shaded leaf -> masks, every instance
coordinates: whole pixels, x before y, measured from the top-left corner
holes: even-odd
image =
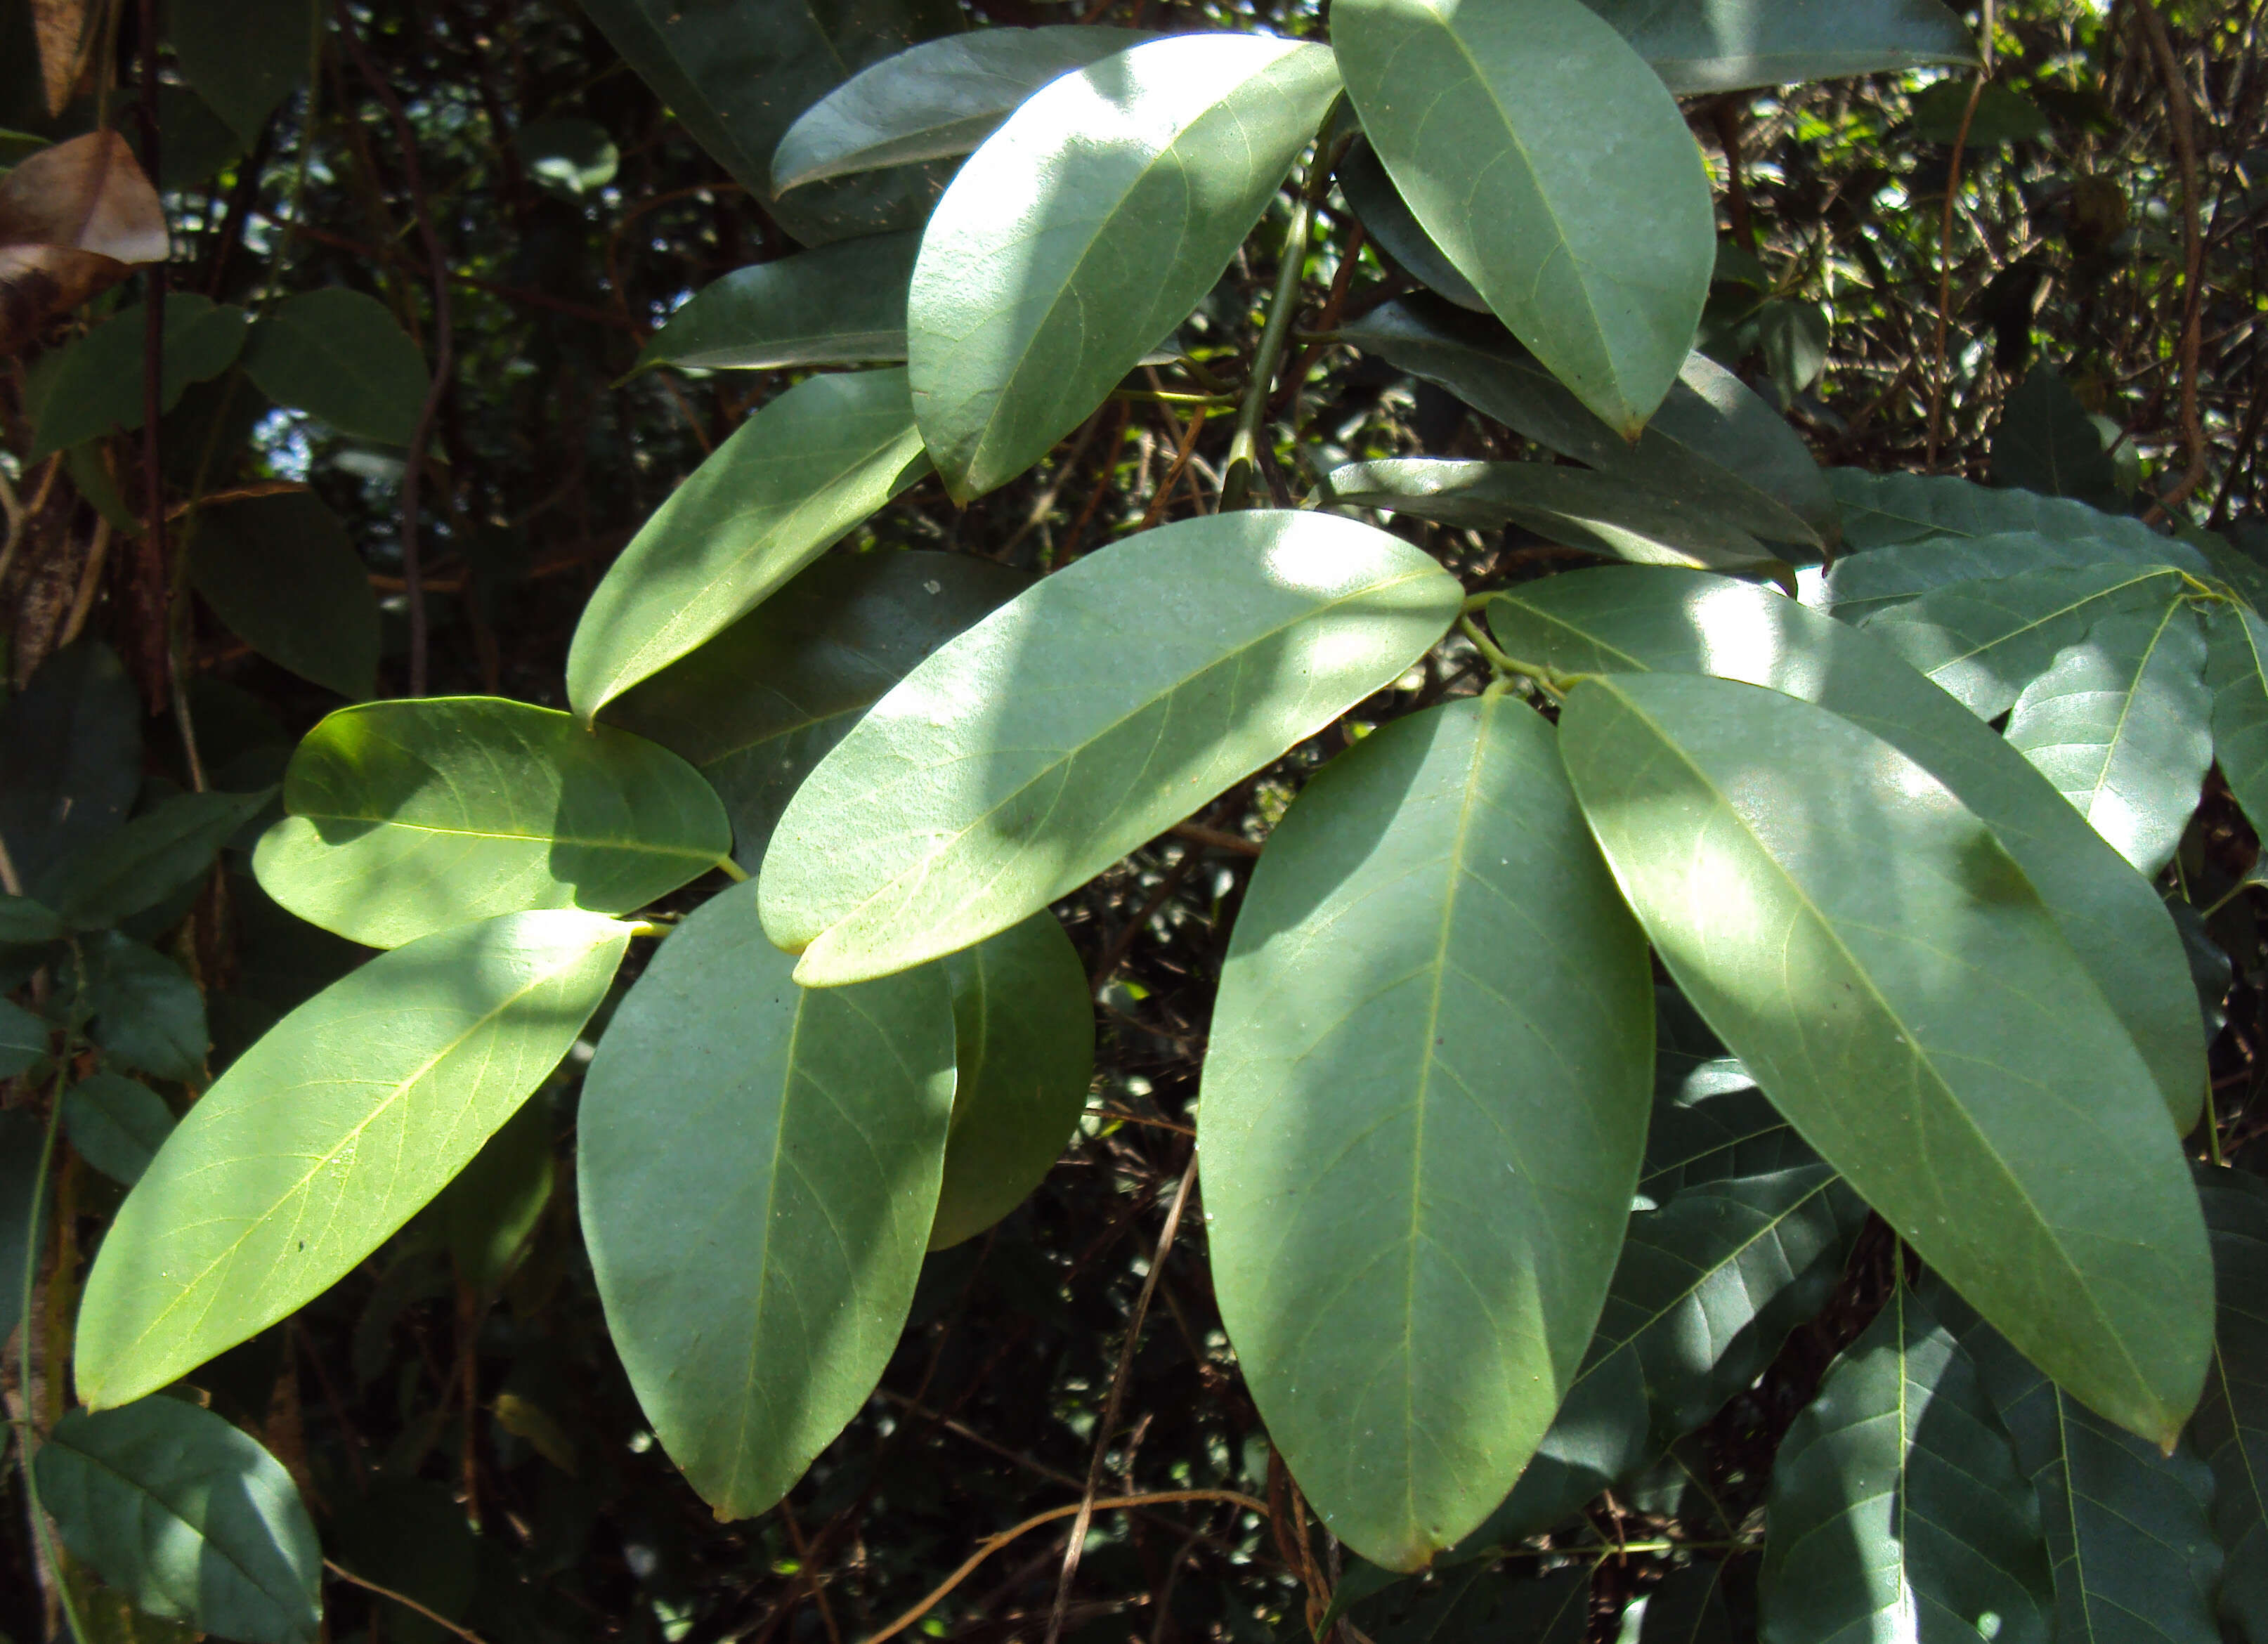
[[[71,446],[121,430],[139,430],[144,422],[144,361],[146,329],[144,308],[137,305],[121,309],[61,350],[36,400],[36,433],[29,456],[33,461]],[[232,305],[217,305],[197,294],[176,291],[166,296],[160,406],[173,410],[190,384],[217,376],[235,362],[244,343],[246,312]]]
[[[201,512],[188,548],[189,576],[199,594],[236,636],[269,660],[338,694],[357,701],[375,695],[380,646],[380,608],[364,563],[354,549],[342,521],[310,490],[245,499]]]
[[[423,354],[383,304],[360,292],[331,287],[292,296],[266,313],[250,333],[244,347],[243,367],[254,383],[278,404],[312,413],[343,433],[399,446],[409,446],[431,380]]]
[[[2231,792],[2257,832],[2268,838],[2268,624],[2250,610],[2233,605],[2215,605],[2204,613],[2208,645],[2208,678],[2213,693],[2211,716],[2213,753]]]
[[[837,540],[930,472],[902,370],[810,377],[770,403],[714,452],[650,519],[614,564],[583,610],[569,652],[568,698],[585,721],[619,693],[690,652],[755,608]]]
[[[144,1611],[247,1644],[303,1644],[316,1638],[321,1623],[320,1545],[298,1491],[281,1464],[253,1438],[222,1418],[182,1399],[154,1396],[118,1409],[69,1412],[55,1426],[33,1458],[40,1497],[70,1549]]]
[[[1366,140],[1357,136],[1337,165],[1336,178],[1349,204],[1362,222],[1369,239],[1408,275],[1459,308],[1479,313],[1487,313],[1487,301],[1424,232]],[[1375,328],[1381,326],[1383,310],[1374,310],[1355,324]],[[1557,387],[1557,381],[1536,365],[1534,373]],[[1342,339],[1351,340],[1354,327],[1342,328]],[[1504,341],[1516,349],[1507,334]]]
[[[108,925],[154,906],[208,873],[224,844],[274,799],[273,788],[249,793],[189,793],[177,795],[74,852],[41,877],[41,890],[64,919],[80,930]]]
[[[158,1387],[295,1310],[351,1269],[440,1191],[563,1057],[603,996],[631,933],[629,925],[585,911],[519,912],[441,932],[372,960],[293,1012],[237,1060],[191,1110],[122,1205],[91,1271],[77,1323],[76,1371],[79,1396],[96,1409],[123,1404]]]
[[[752,883],[705,903],[663,947],[615,1014],[585,1080],[578,1118],[578,1199],[585,1239],[615,1346],[656,1437],[721,1518],[743,1517],[771,1507],[869,1397],[903,1328],[935,1209],[953,1096],[954,1027],[943,973],[932,968],[855,989],[803,991],[760,927]]]
[[[60,916],[33,899],[18,896],[0,895],[0,946],[40,944],[60,940],[70,928]]]
[[[2268,1639],[2268,1189],[2256,1175],[2198,1166],[2198,1185],[2215,1259],[2218,1324],[2212,1367],[2193,1430],[2195,1442],[2216,1477],[2213,1523],[2227,1561],[2219,1601],[2220,1616],[2255,1644]]]
[[[2156,551],[2165,563],[2185,564],[2205,573],[2204,562],[2184,556],[2183,546],[2129,517],[2108,513],[2068,498],[2045,498],[2028,491],[1990,488],[1951,476],[1926,476],[1903,473],[1874,474],[1849,467],[1827,469],[1827,479],[1842,510],[1846,549],[1852,551],[1931,536],[1982,536],[2023,530],[2051,538],[2101,538],[2132,546],[2138,553]]]
[[[804,956],[796,974],[811,986],[886,974],[968,946],[1045,906],[1396,677],[1442,636],[1462,599],[1456,581],[1410,546],[1357,522],[1308,513],[1250,511],[1185,520],[1107,546],[1041,582],[938,650],[880,700],[811,775],[784,813],[762,865],[762,917],[772,940]],[[1127,567],[1167,598],[1127,601]]]
[[[209,1042],[203,1001],[195,984],[172,959],[115,931],[99,931],[79,943],[85,967],[82,1002],[92,1019],[90,1033],[98,1046],[125,1065],[169,1079],[188,1080],[198,1075]]]
[[[1974,81],[1948,77],[1931,85],[1913,99],[1911,135],[1921,142],[1948,145],[1962,135],[1966,117],[1965,144],[1972,154],[2013,143],[2039,141],[2050,136],[2050,124],[2037,104],[2014,87],[1988,79],[1978,94],[1972,114],[1969,106]]]
[[[1637,1172],[1651,1087],[1653,1002],[1646,955],[1559,773],[1552,730],[1519,699],[1499,694],[1398,719],[1368,735],[1312,780],[1272,835],[1237,919],[1210,1039],[1200,1108],[1210,1250],[1223,1320],[1272,1439],[1331,1530],[1374,1563],[1416,1570],[1474,1529],[1511,1487],[1559,1407],[1597,1321]],[[1515,947],[1528,958],[1516,988],[1502,977],[1500,955]]]
[[[96,1072],[77,1081],[65,1093],[62,1123],[73,1147],[95,1169],[129,1188],[140,1177],[150,1161],[175,1126],[175,1117],[162,1097],[142,1083],[111,1073]]]
[[[1333,44],[1366,134],[1420,225],[1519,338],[1611,429],[1634,439],[1676,378],[1693,341],[1713,265],[1715,233],[1705,167],[1673,99],[1641,56],[1580,0],[1341,0],[1331,14]],[[1603,141],[1595,119],[1602,107],[1614,110],[1611,136]]]
[[[438,1206],[458,1278],[480,1295],[492,1295],[508,1275],[549,1202],[554,1186],[553,1122],[549,1102],[539,1094],[511,1116],[444,1191]]]
[[[1820,380],[1827,362],[1830,325],[1826,312],[1815,304],[1779,300],[1765,302],[1756,313],[1759,348],[1783,403],[1792,403],[1798,395]]]
[[[1675,93],[1692,95],[1943,64],[1968,64],[1977,61],[1977,50],[1961,19],[1934,0],[1585,0],[1586,4],[1623,33]]]
[[[1591,1595],[1590,1571],[1582,1566],[1537,1577],[1484,1566],[1468,1572],[1447,1574],[1431,1585],[1398,1588],[1355,1609],[1365,1632],[1379,1644],[1582,1644],[1588,1627]]]
[[[253,859],[261,887],[284,907],[350,940],[384,947],[496,915],[543,907],[630,913],[706,872],[730,851],[729,825],[711,789],[678,756],[628,733],[604,726],[586,731],[565,713],[492,697],[454,697],[372,703],[335,711],[311,731],[292,756],[283,790],[287,815],[262,835]]]
[[[1207,33],[1152,41],[1058,78],[1022,105],[963,166],[925,230],[909,299],[909,375],[920,431],[952,497],[963,502],[1011,480],[1078,425],[1212,287],[1319,125],[1340,86],[1327,48],[1249,34]]]
[[[217,111],[247,145],[257,140],[271,113],[305,79],[311,55],[311,35],[320,16],[306,0],[172,0],[167,10],[167,36],[181,68],[205,102]]]
[[[84,639],[48,657],[24,689],[0,708],[0,840],[23,884],[40,884],[54,865],[120,826],[142,783],[141,704],[115,653],[97,641]]]
[[[33,1227],[38,1227],[44,1241],[46,1222],[40,1165],[44,1139],[44,1124],[27,1107],[0,1110],[0,1275],[12,1275],[12,1280],[0,1276],[0,1341],[12,1335],[22,1316],[27,1250]],[[4,1034],[5,1013],[0,1013],[0,1034]],[[40,1053],[44,1054],[44,1032]]]
[[[1843,621],[1862,623],[1880,610],[1912,601],[1936,589],[1963,582],[1992,580],[2049,570],[2073,570],[2114,563],[2140,568],[2170,564],[2205,575],[2209,568],[2193,562],[2187,546],[2169,539],[2139,542],[2125,534],[2117,537],[2052,535],[2024,529],[1976,536],[1924,536],[1874,548],[1838,558],[1826,573],[1824,607]]]
[[[41,1018],[13,1003],[0,999],[0,1078],[11,1078],[33,1065],[48,1053],[49,1030]],[[4,1276],[0,1276],[0,1286],[4,1286]]]
[[[2128,1427],[2169,1442],[2194,1405],[2210,1341],[2209,1259],[2180,1153],[2147,1070],[2021,870],[1982,822],[1929,771],[1857,725],[1790,696],[1707,676],[1653,675],[1598,677],[1576,686],[1561,717],[1563,750],[1583,809],[1671,976],[1798,1130],[1934,1267],[2078,1395]]]
[[[698,368],[788,368],[899,361],[906,358],[906,294],[921,236],[907,232],[850,240],[733,270],[692,296],[644,346],[632,372],[668,365]]]
[[[2008,394],[1991,445],[1992,478],[1996,485],[2018,488],[2045,496],[2073,498],[2092,503],[2115,501],[2119,490],[2112,461],[2086,410],[2051,365],[2036,364]]]

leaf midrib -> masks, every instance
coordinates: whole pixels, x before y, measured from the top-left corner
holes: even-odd
[[[519,833],[461,826],[450,826],[407,821],[392,813],[364,814],[338,811],[297,810],[291,816],[313,822],[363,823],[441,837],[469,838],[513,844],[545,844],[622,851],[709,862],[714,859],[710,854],[696,850],[657,844],[644,840],[594,838],[549,833]]]

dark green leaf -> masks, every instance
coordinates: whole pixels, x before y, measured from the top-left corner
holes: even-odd
[[[567,671],[569,701],[586,721],[622,691],[681,658],[746,615],[848,532],[929,472],[902,370],[812,377],[772,402],[717,449],[650,519],[609,570],[583,611],[570,649]]]
[[[292,756],[283,789],[287,815],[261,837],[254,859],[261,887],[288,910],[353,940],[389,948],[433,932],[520,910],[572,907],[608,913],[630,912],[707,872],[730,851],[730,828],[713,791],[675,754],[608,726],[585,731],[568,714],[497,698],[458,697],[379,702],[335,711],[309,733]]]
[[[2037,1500],[1974,1368],[1952,1335],[1901,1282],[1873,1324],[1830,1368],[1815,1399],[1789,1429],[1773,1463],[1759,1629],[1765,1644],[1814,1644],[1814,1640],[1893,1633],[1918,1640],[1993,1640],[1995,1644],[2047,1644],[2054,1599]]]
[[[1200,1124],[1212,1269],[1224,1322],[1272,1439],[1331,1530],[1373,1563],[1416,1570],[1473,1530],[1511,1487],[1556,1413],[1596,1323],[1637,1173],[1651,1086],[1653,1001],[1646,954],[1565,785],[1549,725],[1517,698],[1498,694],[1393,721],[1324,769],[1272,834],[1235,925],[1205,1060]],[[1503,974],[1501,955],[1524,955],[1517,988]]]
[[[850,240],[734,270],[705,287],[675,312],[642,350],[633,372],[665,365],[700,368],[792,368],[900,361],[906,358],[906,297],[921,236],[908,232]]]
[[[2191,550],[2128,517],[2107,513],[2071,499],[2040,497],[2028,491],[1992,489],[1950,476],[1925,476],[1903,473],[1873,474],[1853,468],[1828,469],[1827,477],[1842,510],[1845,548],[1852,551],[1931,536],[1981,536],[2026,530],[2050,538],[2101,538],[2132,546],[2137,553],[2157,552],[2162,563],[2188,564],[2203,573],[2208,570]]]
[[[40,1168],[45,1128],[40,1118],[26,1107],[0,1110],[0,1342],[11,1336],[22,1316],[28,1238],[36,1224],[42,1242],[45,1235],[45,1207]]]
[[[1674,100],[1641,56],[1580,0],[1338,0],[1331,17],[1334,47],[1366,134],[1420,225],[1500,318],[1580,400],[1617,432],[1634,439],[1675,380],[1691,347],[1713,266],[1715,235],[1705,170]],[[1597,126],[1601,110],[1612,109],[1610,136]]]
[[[173,960],[113,930],[87,936],[79,945],[86,969],[82,1003],[92,1018],[91,1035],[99,1046],[125,1065],[169,1079],[188,1080],[199,1073],[209,1041],[202,999],[196,986]]]
[[[346,434],[400,446],[410,445],[431,380],[423,355],[386,306],[366,294],[331,287],[291,297],[265,314],[253,329],[244,346],[244,369],[254,383],[278,404],[310,412]]]
[[[200,512],[188,550],[192,585],[227,626],[256,652],[291,671],[351,699],[366,699],[375,693],[380,647],[380,615],[366,565],[353,547],[341,521],[313,492],[294,492],[244,500]]]
[[[1159,36],[1141,30],[1057,24],[1036,28],[996,27],[924,42],[865,69],[801,114],[780,142],[772,159],[772,186],[783,191],[826,179],[880,167],[969,153],[1023,100],[1062,75]]]
[[[2206,575],[2210,568],[2195,562],[2188,547],[2171,539],[2058,535],[2022,529],[1977,536],[1924,536],[1874,548],[1838,558],[1825,575],[1826,608],[1845,622],[1863,623],[1880,610],[1912,601],[1936,589],[1963,582],[1994,580],[2047,570],[2073,570],[2113,563],[2138,568],[2170,564]]]
[[[1965,145],[1972,154],[2013,143],[2041,141],[2050,134],[2049,122],[2037,104],[2011,86],[1988,80],[1978,95],[1972,113],[1970,105],[1975,82],[1966,77],[1946,77],[1913,99],[1911,134],[1918,141],[1948,145],[1962,136],[1966,121]]]
[[[0,1078],[11,1078],[27,1070],[48,1053],[49,1028],[39,1016],[5,999],[0,999]],[[0,1288],[6,1283],[4,1272],[0,1272]]]
[[[2208,676],[2213,694],[2211,719],[2214,756],[2233,794],[2257,831],[2268,837],[2268,624],[2249,609],[2231,605],[2210,608],[2205,618],[2209,651]]]
[[[1580,1566],[1535,1578],[1524,1572],[1483,1567],[1446,1575],[1429,1586],[1400,1588],[1357,1608],[1354,1613],[1375,1644],[1583,1644],[1589,1619],[1591,1589],[1590,1569]]]
[[[39,902],[19,896],[0,895],[0,946],[40,944],[62,939],[69,928],[63,918]]]
[[[72,1085],[64,1096],[63,1124],[72,1146],[92,1168],[129,1188],[137,1180],[175,1126],[175,1117],[162,1097],[144,1084],[114,1073],[97,1072]]]
[[[1933,0],[1584,0],[1625,36],[1675,93],[1692,95],[1977,61],[1976,48],[1959,18]]]
[[[824,557],[725,632],[609,703],[600,719],[650,738],[695,763],[721,797],[733,827],[735,861],[753,874],[779,817],[805,778],[872,705],[932,651],[1030,585],[1028,576],[979,557],[924,549]]]
[[[2268,1639],[2268,1188],[2257,1176],[2200,1166],[2198,1172],[2201,1200],[2214,1253],[2219,1318],[2213,1360],[2192,1435],[2217,1478],[2213,1522],[2228,1562],[2220,1596],[2220,1616],[2256,1644]]]
[[[34,1457],[40,1497],[70,1549],[143,1611],[247,1644],[306,1644],[318,1636],[321,1623],[321,1554],[313,1527],[290,1475],[256,1441],[222,1418],[182,1399],[154,1397],[100,1412],[72,1412],[57,1422]]]
[[[1185,520],[1107,546],[1041,582],[939,649],[880,700],[803,785],[780,822],[761,874],[765,928],[777,944],[804,955],[797,974],[810,986],[885,975],[969,945],[1034,913],[1400,675],[1443,635],[1462,599],[1456,581],[1410,545],[1357,522],[1306,512],[1250,511]],[[1163,602],[1127,599],[1129,576],[1173,594]]]
[[[866,1400],[900,1337],[932,1222],[952,1106],[954,1026],[943,972],[932,968],[855,989],[803,991],[759,926],[754,883],[706,903],[661,948],[615,1016],[585,1081],[578,1127],[578,1197],[584,1232],[615,1345],[656,1437],[720,1517],[744,1517],[770,1507]]]
[[[945,960],[954,1020],[956,1080],[950,1130],[929,1250],[942,1250],[981,1233],[1013,1210],[1035,1188],[1061,1154],[1079,1122],[1094,1073],[1094,1013],[1084,966],[1054,915],[1043,909],[1013,927]]]
[[[1356,137],[1339,163],[1336,175],[1345,199],[1362,222],[1370,240],[1407,273],[1457,307],[1478,313],[1487,312],[1487,301],[1432,241],[1400,195],[1367,140]],[[1381,311],[1373,311],[1357,324],[1376,328],[1381,324]],[[1557,390],[1557,383],[1536,364],[1534,373]],[[1342,328],[1342,336],[1351,342],[1354,327]],[[1518,347],[1506,334],[1502,340],[1514,349]]]
[[[579,910],[517,913],[441,932],[372,961],[292,1013],[235,1062],[194,1107],[129,1196],[97,1254],[78,1316],[76,1361],[79,1396],[98,1409],[138,1398],[295,1310],[350,1271],[441,1190],[566,1054],[605,992],[630,934],[630,925]]]
[[[63,918],[80,930],[106,926],[156,905],[209,872],[222,846],[275,798],[273,788],[250,793],[192,793],[177,795],[73,853],[41,877],[41,889]]]
[[[1742,1635],[1736,1629],[1723,1591],[1727,1565],[1704,1558],[1676,1570],[1634,1599],[1624,1611],[1616,1644],[1738,1644]]]
[[[141,785],[141,704],[114,652],[96,641],[84,640],[53,653],[0,712],[0,837],[22,884],[39,882],[53,864],[121,825]]]
[[[2015,859],[1936,777],[1859,726],[1793,697],[1703,675],[1594,677],[1572,689],[1561,720],[1564,755],[1586,815],[1672,977],[1798,1130],[1932,1265],[2078,1396],[2130,1429],[2170,1443],[2195,1404],[2211,1342],[2210,1258],[2178,1144],[2146,1065]]]
[[[2035,365],[2007,396],[1992,445],[1992,477],[1995,485],[2096,504],[2115,501],[2119,490],[2112,461],[2088,414],[2056,370],[2044,363]]]
[[[144,422],[144,360],[146,325],[144,308],[138,305],[122,309],[63,349],[37,397],[35,437],[27,460],[35,461],[66,447],[121,430],[139,430]],[[244,343],[247,319],[242,308],[213,303],[198,294],[175,291],[166,299],[161,407],[169,411],[179,403],[188,385],[217,376],[235,362]]]
[[[1826,365],[1830,328],[1827,313],[1815,304],[1780,300],[1765,302],[1756,313],[1759,348],[1783,403],[1792,403],[1798,394],[1819,380]]]
[[[1062,77],[1030,99],[965,163],[925,231],[909,300],[909,366],[916,417],[949,493],[963,501],[1005,484],[1077,426],[1211,288],[1315,131],[1339,88],[1337,70],[1326,48],[1251,34],[1200,34],[1154,41]]]
[[[445,1191],[438,1204],[458,1277],[479,1294],[492,1295],[508,1276],[549,1202],[554,1186],[553,1122],[549,1102],[539,1093],[512,1115]]]
[[[322,13],[308,0],[172,0],[166,11],[168,41],[191,84],[247,145],[256,141],[275,107],[305,79]]]

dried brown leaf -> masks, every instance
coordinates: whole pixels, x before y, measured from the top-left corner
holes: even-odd
[[[159,198],[122,137],[114,131],[96,131],[57,144],[30,156],[0,181],[0,246],[37,245],[93,252],[129,265],[164,260],[171,246]]]
[[[72,99],[91,59],[95,43],[94,25],[96,14],[86,0],[31,0],[31,9],[41,69],[42,89],[48,116],[59,115]]]

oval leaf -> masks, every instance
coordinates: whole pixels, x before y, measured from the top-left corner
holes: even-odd
[[[73,1147],[92,1167],[128,1187],[137,1181],[176,1124],[176,1118],[162,1097],[144,1085],[114,1073],[98,1072],[74,1084],[63,1097],[63,1124]]]
[[[1822,708],[1760,688],[1698,675],[1638,675],[1586,680],[1571,693],[1562,720],[1563,752],[1586,815],[1671,976],[1798,1130],[1952,1285],[2077,1396],[2122,1426],[2169,1444],[2197,1400],[2212,1336],[2211,1267],[2194,1191],[2146,1068],[2014,859],[1941,782],[1881,739]]]
[[[615,1346],[656,1437],[720,1518],[744,1517],[771,1507],[866,1400],[899,1339],[913,1295],[937,1201],[953,1096],[954,1021],[941,970],[927,969],[851,990],[805,992],[760,929],[753,883],[707,902],[665,943],[614,1017],[585,1079],[578,1120],[578,1194],[584,1233]]]
[[[342,709],[325,718],[299,745],[287,769],[283,795],[288,815],[263,835],[254,854],[256,874],[269,896],[305,919],[371,947],[394,947],[431,933],[519,910],[571,907],[607,913],[631,912],[712,868],[730,850],[730,829],[713,791],[678,756],[628,733],[603,726],[586,731],[566,714],[494,697],[385,701]]]
[[[256,652],[287,669],[353,700],[374,695],[381,645],[379,604],[364,563],[339,519],[311,491],[247,499],[200,512],[189,548],[189,572],[197,592],[227,626]]]
[[[143,367],[147,327],[144,306],[124,307],[63,349],[33,399],[37,432],[26,461],[37,461],[59,450],[122,430],[138,430],[144,423]],[[217,376],[235,362],[243,345],[247,321],[244,310],[191,293],[173,292],[165,301],[161,411],[172,411],[191,384]]]
[[[1462,598],[1457,582],[1411,546],[1354,521],[1303,513],[1252,511],[1183,521],[1102,548],[1028,590],[940,649],[876,704],[796,793],[764,858],[762,903],[766,930],[782,947],[805,955],[796,974],[808,986],[880,976],[968,946],[1035,912],[1395,678],[1443,635]],[[1130,580],[1166,595],[1129,599]]]
[[[247,1644],[310,1644],[320,1630],[321,1553],[314,1529],[291,1476],[259,1442],[221,1417],[181,1399],[155,1396],[120,1409],[66,1413],[38,1449],[34,1463],[41,1500],[71,1551],[143,1611]]]
[[[1585,0],[1646,58],[1674,93],[1693,95],[1889,71],[1933,64],[1968,64],[1977,61],[1977,50],[1960,18],[1936,0]]]
[[[89,1405],[103,1409],[142,1397],[289,1314],[342,1278],[436,1194],[567,1053],[606,991],[630,934],[630,925],[581,911],[518,913],[439,933],[372,961],[290,1014],[236,1061],[175,1130],[121,1208],[89,1277],[76,1336],[77,1391]]]
[[[244,369],[254,383],[278,404],[307,411],[346,434],[403,447],[411,444],[431,380],[422,353],[384,305],[362,292],[333,288],[298,294],[275,307],[253,329],[244,349]]]
[[[1271,837],[1234,927],[1204,1066],[1200,1124],[1211,1262],[1223,1320],[1270,1435],[1326,1523],[1366,1558],[1393,1569],[1420,1569],[1480,1522],[1509,1490],[1554,1417],[1598,1320],[1638,1172],[1651,1095],[1653,1009],[1646,950],[1580,821],[1545,722],[1519,699],[1498,694],[1400,719],[1366,737],[1311,782]],[[1502,956],[1521,953],[1516,985]]]
[[[631,373],[663,365],[700,368],[788,368],[902,361],[906,358],[906,299],[920,236],[906,232],[851,240],[733,270],[702,290],[675,312],[641,351]]]
[[[1431,240],[1396,190],[1368,141],[1356,137],[1336,166],[1336,178],[1349,204],[1361,220],[1370,240],[1407,273],[1457,308],[1485,313],[1487,302]],[[1351,328],[1342,328],[1342,337],[1348,340]],[[1363,321],[1376,320],[1376,310]]]
[[[813,377],[769,403],[714,452],[650,519],[609,570],[584,609],[569,650],[567,684],[570,701],[585,721],[620,692],[685,655],[752,609],[833,543],[929,472],[902,370]]]
[[[952,496],[964,501],[1011,480],[1083,420],[1211,288],[1322,121],[1340,85],[1330,52],[1322,47],[1249,34],[1204,34],[1156,40],[1057,79],[1024,104],[964,165],[926,227],[909,301],[909,374],[921,433]]]
[[[1061,1154],[1082,1117],[1094,1071],[1094,1014],[1084,967],[1054,914],[1042,910],[1013,927],[943,961],[951,992],[955,1032],[956,1085],[939,1201],[927,1248],[940,1250],[981,1233],[1007,1215],[1037,1186]]]
[[[26,888],[40,887],[52,866],[119,827],[140,789],[143,761],[140,697],[114,652],[99,642],[84,640],[53,652],[0,711],[0,840]]]
[[[1715,233],[1706,171],[1675,101],[1643,59],[1580,0],[1339,0],[1331,16],[1334,46],[1366,133],[1420,225],[1512,330],[1591,409],[1621,434],[1634,439],[1675,380],[1692,344],[1714,263]]]

